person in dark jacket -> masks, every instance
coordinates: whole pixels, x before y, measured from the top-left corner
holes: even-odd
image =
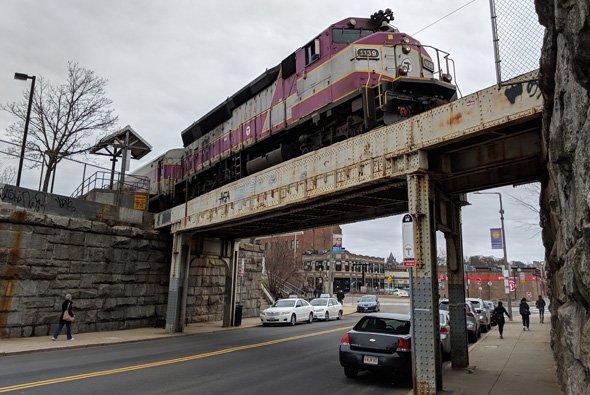
[[[536,306],[539,312],[540,323],[543,324],[544,322],[544,312],[546,303],[541,295],[539,295],[538,299],[536,302]]]
[[[499,331],[500,335],[500,338],[503,339],[503,330],[505,322],[504,315],[504,314],[508,317],[510,318],[510,316],[506,309],[503,306],[503,302],[499,301],[493,312],[494,318],[498,326]]]
[[[71,317],[75,317],[72,311],[72,298],[71,294],[66,294],[64,302],[62,303],[61,316],[60,314],[59,325],[51,339],[55,341],[59,335],[64,325],[66,326],[67,338],[68,342],[74,340],[71,334],[71,321],[64,320],[64,314],[66,310]]]
[[[526,298],[522,298],[519,307],[519,312],[522,318],[523,326],[523,331],[530,330],[529,326],[530,322],[530,309],[528,304]]]
[[[337,299],[340,304],[343,304],[343,301],[345,297],[345,295],[342,289],[338,289],[337,294]]]

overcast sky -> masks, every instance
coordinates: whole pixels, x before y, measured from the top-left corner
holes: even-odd
[[[446,50],[456,61],[456,80],[464,96],[495,84],[495,74],[488,0],[427,0],[399,1],[301,0],[297,2],[252,0],[201,1],[175,0],[111,0],[91,1],[69,0],[1,0],[0,8],[0,103],[19,100],[29,83],[12,79],[15,71],[43,77],[55,84],[64,82],[68,60],[76,62],[108,80],[107,95],[113,102],[121,127],[128,124],[153,146],[153,152],[139,163],[132,163],[132,169],[170,149],[183,146],[179,132],[269,68],[274,66],[331,24],[347,17],[367,17],[378,9],[392,8],[395,18],[393,24],[403,32],[414,34],[463,5],[467,6],[416,35],[420,42]],[[512,201],[508,195],[517,195],[536,202],[538,198],[520,188],[505,187],[499,190],[504,194],[508,259],[526,261],[543,260],[544,252],[540,239],[540,229],[525,229],[520,223],[538,223],[538,216]],[[401,216],[344,226],[343,246],[354,253],[385,257],[391,252],[401,259]],[[502,255],[502,250],[490,250],[489,228],[500,226],[498,196],[468,195],[472,205],[463,210],[465,255]],[[82,182],[82,165],[59,164],[53,192],[68,195]],[[24,169],[21,185],[36,189],[39,183],[39,170]],[[0,137],[6,140],[6,127],[14,121],[8,113],[0,112]],[[0,156],[1,166],[17,166],[17,161]],[[105,167],[109,162],[97,157]]]

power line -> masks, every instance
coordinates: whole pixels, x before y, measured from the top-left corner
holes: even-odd
[[[414,36],[432,26],[444,19],[464,8],[478,0],[472,0],[467,3],[454,10],[442,17],[423,28],[412,34]]]

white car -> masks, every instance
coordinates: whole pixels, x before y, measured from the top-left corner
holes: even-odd
[[[269,324],[287,324],[294,325],[298,322],[306,322],[311,323],[313,322],[314,314],[313,308],[306,300],[299,298],[291,298],[287,299],[279,299],[268,308],[262,311],[260,316],[263,327]]]
[[[326,297],[322,297],[311,300],[310,303],[313,307],[314,311],[314,319],[328,321],[332,318],[336,318],[338,320],[342,319],[343,310],[343,306],[334,298]]]
[[[402,289],[398,289],[393,292],[394,297],[395,296],[402,297],[409,297],[409,293],[405,290]]]

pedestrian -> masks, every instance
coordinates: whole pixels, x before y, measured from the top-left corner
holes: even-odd
[[[338,289],[337,294],[337,299],[340,304],[343,304],[343,301],[345,297],[345,295],[342,289]]]
[[[494,318],[498,326],[499,331],[500,335],[500,338],[503,339],[503,330],[505,322],[504,315],[504,313],[507,317],[511,318],[511,317],[507,311],[503,306],[503,302],[499,301],[493,312]]]
[[[543,324],[544,322],[544,312],[546,303],[545,302],[542,296],[543,295],[539,295],[538,299],[536,302],[536,308],[538,309],[539,313],[540,323]]]
[[[522,318],[523,326],[523,331],[530,330],[529,326],[530,322],[530,309],[528,304],[526,298],[522,297],[519,307],[519,312]]]
[[[71,334],[71,325],[74,318],[74,315],[72,311],[72,297],[70,293],[66,294],[64,302],[62,303],[61,316],[60,314],[59,325],[51,339],[54,341],[57,339],[64,325],[66,326],[67,338],[68,342],[74,340]],[[65,313],[69,313],[66,315]]]

